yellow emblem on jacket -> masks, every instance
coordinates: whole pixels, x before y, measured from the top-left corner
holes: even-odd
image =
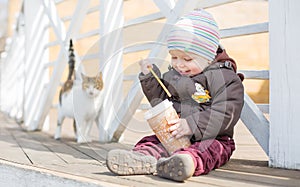
[[[204,90],[204,88],[201,84],[197,83],[195,83],[196,91],[192,96],[193,99],[198,103],[204,103],[208,102],[211,98],[211,95],[210,97],[209,92],[208,90]]]

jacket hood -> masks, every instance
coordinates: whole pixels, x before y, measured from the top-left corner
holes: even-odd
[[[223,49],[219,46],[217,50],[217,54],[213,62],[211,63],[222,62],[230,61],[233,69],[236,74],[237,71],[237,65],[234,59],[230,58],[228,54],[227,54],[225,49]],[[237,74],[240,78],[242,82],[244,79],[244,75],[242,73],[238,73]]]

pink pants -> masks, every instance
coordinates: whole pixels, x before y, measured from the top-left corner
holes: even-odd
[[[176,151],[172,154],[190,154],[194,161],[195,169],[194,176],[198,176],[202,174],[207,174],[212,170],[218,168],[226,163],[229,159],[235,149],[235,144],[233,139],[227,136],[223,136],[215,139],[200,141],[202,142],[196,142],[187,148],[183,148]],[[140,152],[146,155],[151,155],[158,159],[162,157],[168,157],[170,156],[166,150],[155,135],[150,135],[152,136],[147,136],[141,139],[135,146],[133,150],[134,151]]]

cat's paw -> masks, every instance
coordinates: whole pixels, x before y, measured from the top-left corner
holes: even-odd
[[[62,138],[58,135],[55,135],[54,138],[56,140],[60,140]]]
[[[61,136],[61,125],[58,125],[55,132],[54,137],[55,140],[60,140]]]

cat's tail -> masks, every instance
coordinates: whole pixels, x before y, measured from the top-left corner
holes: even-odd
[[[72,89],[73,85],[73,81],[75,79],[74,69],[75,65],[75,57],[73,45],[72,39],[70,39],[69,50],[69,59],[68,63],[69,67],[68,77],[61,89],[59,95],[59,103],[61,106],[62,98],[62,94],[66,92],[67,92]],[[74,75],[74,79],[73,78],[73,73]]]
[[[70,39],[69,50],[69,62],[68,60],[69,67],[69,71],[67,80],[72,80],[72,77],[74,73],[75,62],[75,58],[73,44],[72,39]]]

